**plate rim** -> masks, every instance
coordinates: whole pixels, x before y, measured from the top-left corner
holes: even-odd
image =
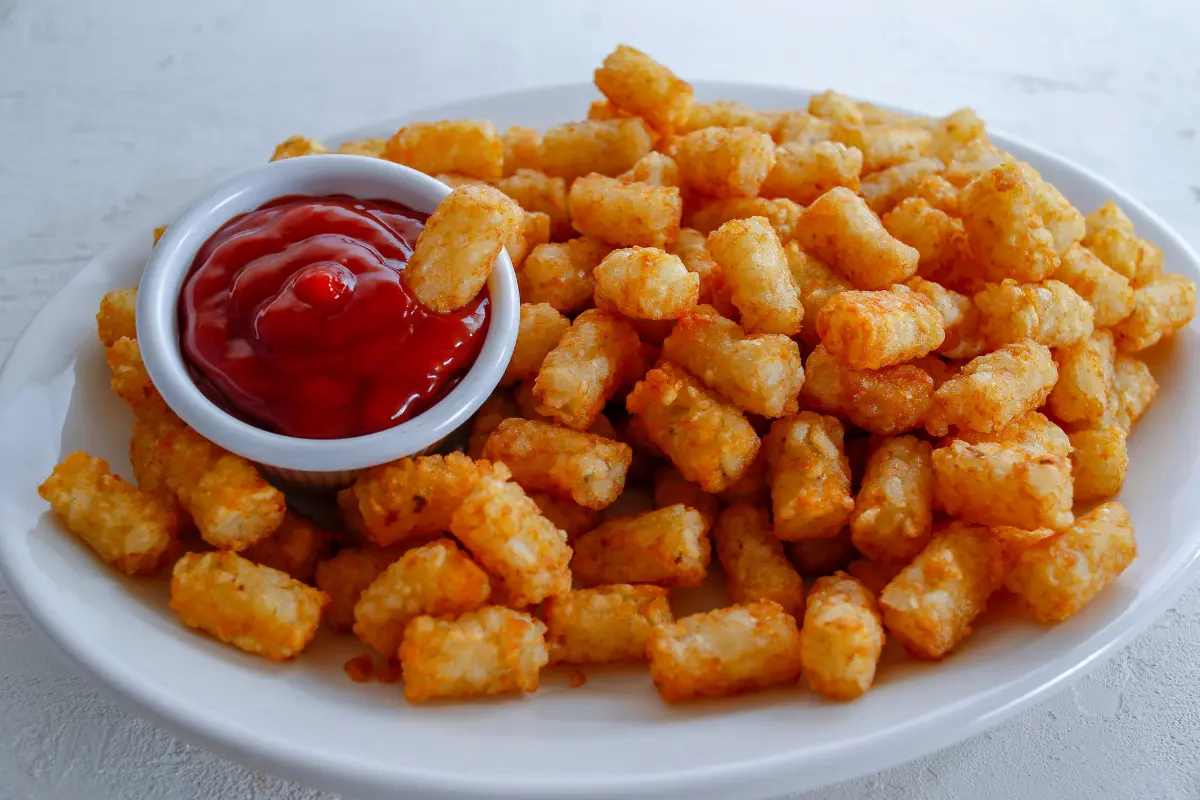
[[[1154,576],[1156,591],[1130,619],[1128,610],[1091,634],[1086,641],[1021,676],[950,706],[940,706],[907,722],[820,748],[778,753],[736,763],[634,775],[582,775],[573,779],[557,776],[489,775],[483,778],[424,769],[327,754],[256,732],[210,714],[183,696],[143,686],[109,660],[104,650],[82,646],[57,621],[50,602],[35,595],[16,567],[11,536],[0,536],[0,569],[18,606],[36,631],[78,673],[128,709],[179,736],[230,759],[328,790],[384,793],[401,791],[430,792],[442,797],[599,798],[622,796],[662,796],[669,793],[745,789],[747,783],[788,792],[823,786],[865,775],[941,750],[1002,723],[1037,702],[1075,683],[1107,660],[1172,606],[1200,573],[1200,544],[1172,570]],[[1081,175],[1152,221],[1190,261],[1191,270],[1200,273],[1200,257],[1187,240],[1148,206],[1091,169],[1026,140],[989,128],[989,133],[1009,146]],[[440,109],[594,88],[590,83],[577,81],[472,96],[420,108],[327,138],[327,143],[352,139],[417,116],[437,115]],[[114,238],[49,299],[16,339],[0,370],[0,403],[11,395],[9,368],[15,354],[27,347],[31,331],[44,324],[53,305],[91,265],[146,232],[140,229]],[[705,94],[771,91],[799,97],[812,95],[811,90],[777,84],[698,80],[692,84]],[[823,770],[816,781],[805,780],[804,767],[815,764]],[[919,113],[881,102],[884,108]]]

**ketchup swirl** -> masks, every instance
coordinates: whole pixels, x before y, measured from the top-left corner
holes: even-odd
[[[215,402],[237,417],[270,431],[302,438],[345,438],[377,432],[416,416],[446,395],[476,359],[486,335],[489,305],[486,292],[457,311],[441,315],[424,307],[407,288],[402,275],[427,216],[392,202],[337,196],[280,198],[226,223],[199,249],[181,294],[180,312],[183,351],[197,385]]]

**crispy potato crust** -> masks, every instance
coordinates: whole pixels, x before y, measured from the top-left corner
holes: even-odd
[[[917,272],[919,252],[891,236],[863,199],[846,187],[836,187],[823,194],[805,209],[795,229],[795,237],[800,246],[840,271],[859,289],[868,290],[884,289],[908,279]]]
[[[932,450],[929,444],[913,436],[882,440],[868,459],[850,525],[854,545],[863,555],[875,560],[908,561],[923,549],[931,536],[933,505],[933,489]]]
[[[974,444],[955,439],[947,446],[933,450],[936,502],[951,516],[988,526],[1011,526],[1028,530],[1045,527],[1061,529],[1072,524],[1072,480],[1069,461],[1066,457],[1028,446],[987,442]]]
[[[657,586],[618,584],[574,591],[547,599],[543,607],[542,616],[546,626],[546,639],[551,664],[582,664],[639,661],[646,660],[646,641],[653,626],[672,623],[673,618],[668,601],[668,590]]]
[[[530,420],[509,419],[502,422],[493,433],[485,446],[484,453],[488,459],[504,463],[512,472],[515,481],[531,490],[548,492],[595,510],[604,509],[623,492],[627,472],[632,460],[632,450],[628,445],[592,434]]]
[[[775,536],[784,541],[827,538],[834,536],[849,520],[854,508],[854,501],[850,491],[850,471],[843,444],[843,426],[834,418],[803,410],[795,416],[774,421],[765,442],[771,486]]]
[[[758,601],[682,618],[674,623],[655,626],[646,643],[652,678],[663,699],[669,703],[709,697],[720,697],[759,690],[779,684],[794,684],[801,675],[800,635],[795,619],[774,602]]]
[[[884,632],[875,596],[858,580],[842,571],[817,579],[810,592],[800,634],[800,653],[806,679],[812,689],[832,699],[847,701],[857,699],[872,685],[884,642]]]
[[[958,374],[946,381],[934,394],[934,403],[927,418],[926,427],[935,436],[945,435],[951,425],[986,433],[1004,427],[1021,414],[1039,407],[1045,402],[1058,378],[1058,369],[1047,347],[1029,340],[1023,340],[974,359],[962,367]]]
[[[405,282],[422,304],[437,312],[444,313],[460,308],[472,300],[485,285],[494,263],[504,245],[520,233],[524,217],[519,206],[499,190],[484,185],[469,185],[457,188],[441,201],[425,224],[403,275]]]
[[[817,320],[817,330],[824,348],[846,365],[856,369],[878,369],[910,361],[936,350],[944,341],[944,320],[937,307],[922,294],[898,285],[887,291],[845,291],[831,298],[823,307]]]
[[[543,623],[522,612],[494,606],[450,620],[439,620],[421,615],[408,624],[399,653],[403,676],[405,696],[410,702],[422,702],[436,698],[459,699],[506,693],[537,691],[540,669],[548,662]]]
[[[791,277],[791,271],[778,235],[764,216],[728,221],[709,235],[708,246],[711,254],[720,267],[731,292],[732,303],[740,311],[742,323],[748,333],[776,333],[790,336],[799,332],[804,310]]]
[[[651,441],[669,457],[685,478],[698,484],[707,492],[720,492],[736,482],[747,471],[761,445],[757,433],[737,407],[720,401],[698,381],[677,365],[664,361],[636,384],[626,400],[628,410],[641,420]]]
[[[565,593],[571,586],[570,562],[573,549],[567,545],[565,533],[554,526],[518,484],[508,480],[507,468],[496,464],[491,475],[481,476],[454,513],[449,526],[451,532],[489,572],[501,580],[512,604],[522,606],[537,603],[549,596]]]
[[[945,530],[936,535],[926,548],[884,588],[879,598],[885,628],[913,655],[921,659],[938,660],[947,654],[970,634],[973,621],[983,612],[989,598],[1000,586],[1004,578],[1004,562],[1001,542],[990,535],[986,528],[963,522],[952,522]]]
[[[645,583],[668,587],[694,587],[704,582],[711,556],[711,548],[707,535],[710,521],[698,511],[680,504],[635,515],[609,520],[576,540],[571,568],[577,581],[584,586],[627,583]]]
[[[67,456],[38,488],[39,495],[48,502],[67,528],[92,548],[102,560],[128,575],[152,574],[173,554],[180,523],[178,514],[159,497],[134,487],[110,471],[108,462],[81,452],[74,452]]]
[[[490,121],[465,119],[415,123],[404,126],[389,138],[384,147],[383,157],[430,175],[442,173],[457,173],[487,181],[498,180],[504,173],[505,144]]]
[[[1099,506],[1077,520],[1072,527],[1054,536],[1046,538],[1022,551],[1006,580],[1006,587],[1019,596],[1035,618],[1044,622],[1059,622],[1071,617],[1118,577],[1136,557],[1137,549],[1132,522],[1127,511],[1120,503],[1110,502]]]
[[[323,591],[308,586],[275,569],[258,565],[232,552],[186,553],[173,568],[170,591],[170,607],[186,625],[203,631],[223,642],[274,661],[290,660],[300,654],[315,635],[323,610],[331,600]]]
[[[408,623],[417,616],[424,614],[436,617],[452,617],[481,608],[487,602],[492,590],[488,575],[450,539],[443,538],[425,545],[409,550],[385,569],[361,594],[354,608],[354,634],[367,645],[388,658],[396,656]]]
[[[721,513],[713,534],[717,556],[725,572],[725,586],[730,599],[738,603],[771,600],[778,604],[788,613],[797,617],[804,613],[805,597],[802,578],[785,554],[782,543],[775,536],[767,509],[739,502]]]

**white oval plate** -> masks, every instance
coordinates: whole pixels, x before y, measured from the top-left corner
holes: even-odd
[[[766,797],[851,778],[939,749],[988,728],[1073,681],[1111,655],[1173,603],[1197,572],[1199,497],[1195,467],[1200,440],[1200,345],[1194,325],[1147,357],[1163,389],[1130,440],[1132,468],[1122,496],[1137,525],[1140,556],[1118,582],[1075,618],[1055,628],[1041,627],[997,608],[961,650],[941,664],[885,663],[875,688],[854,704],[828,703],[799,688],[674,708],[660,702],[644,668],[589,669],[587,685],[573,690],[559,669],[545,672],[542,689],[531,697],[417,707],[404,702],[399,685],[352,684],[340,667],[363,648],[322,633],[310,651],[294,664],[274,665],[189,631],[167,609],[166,581],[123,580],[56,525],[34,489],[63,455],[79,448],[104,457],[127,475],[130,414],[111,393],[93,318],[103,292],[136,283],[150,247],[150,228],[136,231],[89,264],[49,302],[16,344],[0,377],[0,564],[26,614],[81,671],[157,723],[230,758],[319,787],[360,797],[626,798],[684,796],[692,800]],[[1163,247],[1167,269],[1200,280],[1200,261],[1181,238],[1136,201],[1085,169],[998,134],[996,143],[1031,163],[1084,211],[1113,196],[1125,208],[1142,234]],[[424,110],[332,140],[387,135],[406,120],[487,117],[501,127],[516,123],[543,127],[583,116],[596,90],[581,84],[471,100]],[[729,97],[763,109],[805,106],[808,94],[799,90],[742,85],[699,84],[700,98]]]

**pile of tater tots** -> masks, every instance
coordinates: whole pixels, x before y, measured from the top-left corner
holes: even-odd
[[[620,45],[594,74],[600,98],[581,120],[544,131],[460,119],[406,125],[389,138],[345,142],[336,151],[387,159],[433,175],[457,190],[486,183],[520,206],[523,220],[505,233],[522,296],[519,337],[504,379],[473,420],[467,451],[408,458],[366,470],[336,496],[341,528],[328,531],[296,513],[252,463],[205,440],[169,411],[147,376],[136,341],[133,288],[107,294],[97,318],[116,390],[136,414],[130,452],[136,487],[84,452],[69,455],[39,489],[68,527],[120,573],[143,576],[171,567],[170,605],[183,623],[248,652],[277,661],[297,657],[322,625],[371,649],[346,669],[357,680],[398,679],[410,701],[535,691],[545,667],[644,661],[662,698],[676,702],[802,682],[828,698],[852,701],[871,687],[887,636],[917,659],[938,660],[962,646],[999,592],[1011,592],[1038,622],[1069,619],[1119,576],[1136,555],[1133,523],[1116,496],[1128,469],[1127,439],[1159,388],[1139,354],[1189,324],[1197,301],[1193,281],[1163,271],[1163,255],[1111,200],[1085,216],[1033,168],[994,146],[970,108],[939,118],[907,116],[826,91],[804,109],[759,112],[733,101],[694,102],[692,87],[641,51]],[[724,574],[725,606],[675,619],[671,590],[702,585],[712,569]],[[627,490],[651,494],[653,510],[619,517],[608,508]],[[275,159],[329,152],[320,142],[296,136],[278,147]]]

